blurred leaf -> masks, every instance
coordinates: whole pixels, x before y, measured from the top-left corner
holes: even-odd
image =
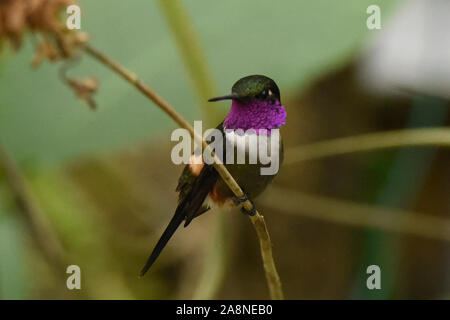
[[[28,286],[26,274],[24,266],[27,265],[24,255],[25,248],[21,234],[23,234],[20,225],[15,216],[5,211],[0,204],[0,290],[0,299],[24,299],[28,298]]]
[[[294,0],[279,2],[255,0],[243,1],[234,0],[226,1],[189,0],[185,2],[219,83],[219,89],[226,94],[237,79],[245,75],[257,73],[266,74],[277,80],[283,91],[305,85],[319,74],[344,62],[363,41],[368,31],[365,26],[367,6],[374,1],[350,0],[344,4],[331,0],[302,1]],[[67,74],[82,77],[94,75],[101,81],[97,100],[99,110],[95,112],[88,111],[58,79],[56,66],[44,65],[36,71],[30,69],[33,47],[29,42],[17,56],[10,57],[0,75],[0,134],[7,148],[21,160],[30,158],[58,163],[64,160],[89,153],[107,151],[128,144],[140,143],[173,126],[165,115],[126,83],[87,57],[74,69]],[[194,94],[167,26],[154,1],[82,1],[82,30],[89,32],[93,43],[133,71],[165,97],[183,114],[192,119],[200,114]],[[376,1],[382,7],[383,17],[393,7],[396,1]]]

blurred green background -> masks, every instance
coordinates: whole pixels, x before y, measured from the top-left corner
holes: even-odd
[[[82,290],[67,291],[65,269],[53,266],[37,246],[13,202],[13,197],[0,170],[0,299],[42,298],[144,299],[189,298],[268,299],[257,240],[246,218],[236,211],[205,215],[186,229],[178,232],[148,276],[138,280],[138,272],[176,206],[175,185],[181,169],[170,162],[170,133],[176,126],[169,118],[131,86],[87,55],[67,73],[78,78],[93,74],[101,84],[95,99],[99,108],[92,112],[58,79],[58,65],[46,63],[34,70],[29,65],[35,47],[29,37],[20,51],[3,50],[0,59],[0,139],[8,153],[19,165],[67,256],[64,263],[80,265],[82,272]],[[200,44],[201,61],[213,78],[208,80],[215,93],[226,94],[237,79],[250,74],[266,74],[277,81],[288,113],[288,121],[284,133],[287,147],[330,138],[383,130],[448,124],[448,103],[435,97],[419,96],[396,98],[371,95],[359,87],[353,71],[362,48],[379,31],[368,31],[366,7],[376,2],[381,8],[383,25],[402,2],[350,0],[343,2],[328,0],[302,1],[225,1],[179,0]],[[274,253],[287,298],[449,298],[450,283],[448,242],[348,225],[302,216],[310,210],[294,197],[289,200],[298,208],[298,215],[292,215],[262,204],[260,208],[266,218],[274,245]],[[339,157],[283,167],[274,186],[350,201],[414,211],[449,218],[449,151],[413,148]],[[207,98],[195,90],[195,80],[183,60],[186,53],[177,44],[160,3],[156,1],[81,0],[83,31],[89,33],[92,44],[132,71],[164,97],[184,116],[191,121],[209,116],[202,106]],[[381,265],[383,290],[370,291],[365,287],[366,269],[369,264]],[[210,104],[210,108],[225,116],[228,105]],[[330,212],[339,216],[339,210],[330,206]],[[266,194],[270,202],[270,189]]]
[[[286,1],[280,6],[267,1],[220,1],[213,3],[206,1],[183,1],[197,32],[218,88],[226,94],[237,79],[250,74],[267,74],[276,80],[285,93],[303,87],[320,74],[345,62],[368,35],[365,10],[371,1],[350,1],[344,5],[325,1]],[[173,127],[172,122],[156,108],[147,106],[147,99],[138,94],[115,75],[88,57],[83,58],[83,62],[70,75],[94,74],[101,82],[101,89],[96,99],[101,108],[94,114],[82,107],[56,76],[55,66],[45,66],[34,71],[30,70],[29,63],[33,50],[31,43],[27,41],[27,46],[14,56],[4,55],[1,71],[1,98],[0,135],[7,148],[21,160],[30,159],[47,163],[61,163],[77,156],[108,151],[128,145],[139,145],[156,136],[168,137],[163,130]],[[81,1],[82,13],[82,30],[88,32],[95,45],[141,77],[189,119],[198,119],[198,102],[165,19],[155,1],[127,1]],[[395,1],[381,1],[386,12],[394,6]]]

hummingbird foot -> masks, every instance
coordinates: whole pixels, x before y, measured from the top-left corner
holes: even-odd
[[[241,212],[246,215],[253,216],[256,214],[256,209],[254,204],[252,200],[248,199],[249,198],[245,195],[246,200],[242,201],[242,203],[248,200],[250,201],[252,205],[252,209],[251,210],[247,210],[246,208],[242,206],[241,208]],[[244,198],[243,196],[242,198]]]
[[[243,193],[245,194],[241,197],[234,196],[233,199],[233,200],[237,206],[238,205],[241,204],[245,202],[249,199],[246,193]]]
[[[256,213],[256,209],[252,201],[252,205],[253,205],[251,210],[250,210],[245,209],[247,208],[241,207],[241,212],[246,215],[250,216],[254,216]]]
[[[251,202],[252,206],[252,210],[248,210],[243,207],[241,207],[241,212],[245,214],[250,216],[254,216],[256,213],[256,209],[254,204],[252,200],[251,201],[245,192],[244,191],[244,195],[242,197],[238,197],[234,196],[233,199],[236,205],[239,205],[247,201],[247,200]]]

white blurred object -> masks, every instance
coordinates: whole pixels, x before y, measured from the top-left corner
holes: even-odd
[[[411,0],[403,3],[386,24],[381,10],[382,30],[373,32],[378,33],[363,52],[358,69],[359,80],[370,90],[383,94],[402,94],[410,92],[428,94],[450,99],[450,0]]]

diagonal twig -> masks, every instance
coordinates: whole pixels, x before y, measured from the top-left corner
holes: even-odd
[[[136,74],[126,69],[103,53],[99,51],[87,43],[82,46],[85,52],[108,67],[134,86],[143,94],[151,100],[162,110],[180,126],[188,130],[190,134],[197,142],[202,144],[205,150],[210,150],[209,146],[187,121],[164,99],[149,87],[139,80]],[[283,299],[284,297],[280,279],[273,259],[272,246],[270,238],[264,218],[257,210],[256,214],[250,218],[258,237],[260,245],[263,264],[270,293],[271,299]],[[245,196],[243,191],[231,175],[218,157],[214,153],[214,166],[223,180],[237,197],[241,198]],[[247,211],[252,211],[254,207],[251,201],[247,200],[241,204]]]

